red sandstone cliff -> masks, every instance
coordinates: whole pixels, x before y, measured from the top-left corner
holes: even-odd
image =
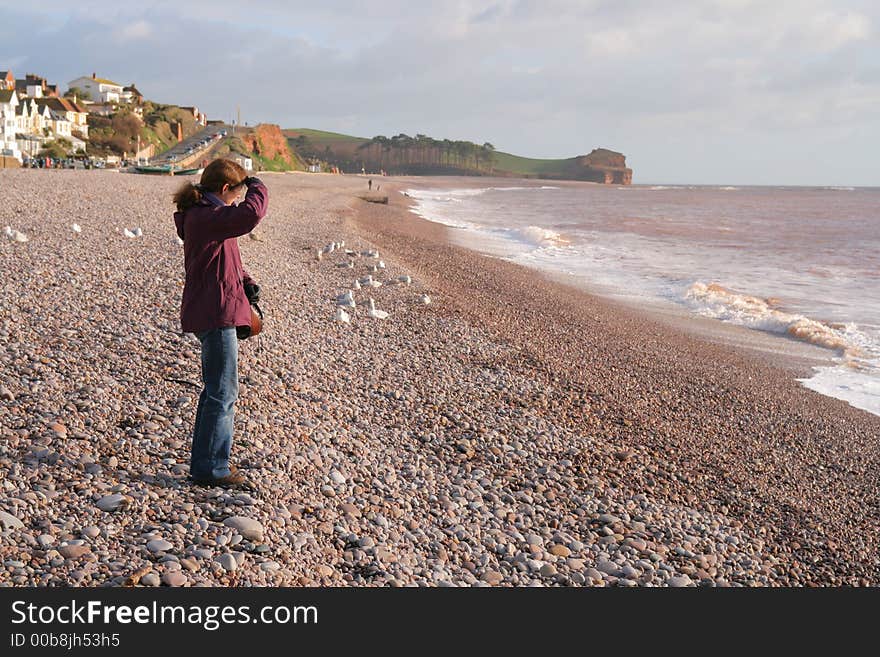
[[[575,157],[570,171],[572,176],[577,179],[608,184],[615,184],[628,185],[632,183],[632,169],[626,167],[625,156],[621,153],[600,148],[593,150],[589,155]]]

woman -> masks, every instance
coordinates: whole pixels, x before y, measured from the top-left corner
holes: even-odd
[[[182,331],[196,334],[200,341],[203,388],[198,402],[193,433],[190,475],[195,484],[207,486],[240,487],[249,485],[244,476],[229,465],[234,419],[234,404],[238,396],[238,326],[251,326],[251,308],[243,286],[254,282],[243,267],[236,238],[252,231],[266,214],[268,201],[266,186],[258,179],[247,175],[243,168],[232,160],[218,159],[206,166],[198,186],[187,182],[173,197],[178,210],[174,215],[178,236],[184,241],[185,281],[181,311]],[[234,204],[246,186],[247,190],[243,203]]]

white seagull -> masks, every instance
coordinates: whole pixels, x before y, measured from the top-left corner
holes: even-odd
[[[81,233],[82,231],[81,227],[77,223],[73,223],[71,227],[74,232],[77,233]]]
[[[361,285],[359,281],[357,280],[355,280],[353,285],[353,289],[359,290],[361,289]]]
[[[421,303],[426,305],[431,303],[431,299],[429,295],[427,294],[423,294],[419,299]]]
[[[388,318],[389,314],[388,312],[376,309],[374,301],[372,298],[369,298],[369,307],[367,313],[369,317],[376,319],[384,319]]]
[[[403,276],[399,276],[397,280],[401,283],[406,285],[410,285],[412,281],[410,276],[406,275],[401,275]]]
[[[6,226],[4,230],[4,234],[10,239],[17,242],[27,242],[29,238],[25,234],[17,230],[13,229],[9,226]]]
[[[338,307],[334,317],[335,321],[342,323],[350,323],[350,316],[342,307]]]
[[[337,296],[336,301],[336,306],[342,306],[346,307],[355,308],[356,304],[352,290],[348,290],[347,292],[341,295]]]

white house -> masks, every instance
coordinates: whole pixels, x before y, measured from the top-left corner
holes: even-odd
[[[66,119],[71,123],[71,133],[76,132],[80,134],[83,139],[88,139],[88,125],[87,120],[88,114],[85,109],[79,106],[75,99],[61,98],[50,98],[37,99],[37,105],[41,106],[46,106],[53,112],[63,114]]]
[[[20,103],[16,109],[16,132],[25,135],[42,135],[44,127],[50,127],[50,109],[46,106],[39,107],[35,99],[25,99]]]
[[[72,122],[67,117],[65,113],[49,109],[49,126],[53,134],[57,137],[62,137],[70,139],[72,135]]]
[[[123,86],[110,80],[102,78],[97,78],[94,72],[91,77],[84,76],[68,82],[69,87],[76,87],[82,91],[84,97],[96,103],[119,103],[123,98]]]
[[[244,168],[247,172],[253,170],[252,159],[242,154],[235,152],[231,152],[226,158],[234,161]]]
[[[0,152],[6,155],[10,155],[21,160],[22,157],[16,139],[16,128],[17,124],[16,115],[16,108],[19,103],[17,94],[14,89],[0,89]]]

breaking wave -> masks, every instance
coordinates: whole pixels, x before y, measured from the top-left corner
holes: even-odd
[[[810,344],[837,351],[842,355],[852,358],[858,358],[863,355],[859,344],[860,335],[853,325],[832,325],[800,315],[788,313],[778,309],[779,300],[771,298],[765,299],[735,292],[715,283],[696,282],[689,287],[685,295],[685,301],[694,311],[702,315],[745,326],[749,328],[787,335]]]

